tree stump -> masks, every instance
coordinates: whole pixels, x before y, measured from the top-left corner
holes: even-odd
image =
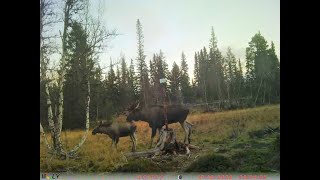
[[[159,136],[159,138],[158,142],[156,146],[158,148],[164,153],[171,153],[176,154],[176,152],[179,148],[178,144],[176,140],[176,134],[173,129],[169,128],[167,129],[161,129]]]
[[[146,157],[155,155],[172,154],[176,155],[178,153],[187,154],[185,155],[190,155],[190,149],[195,149],[200,150],[200,148],[196,146],[189,144],[185,144],[177,141],[176,138],[176,134],[174,130],[170,128],[166,129],[162,128],[159,134],[159,138],[157,144],[155,148],[147,151],[139,152],[131,152],[126,154],[127,157]]]

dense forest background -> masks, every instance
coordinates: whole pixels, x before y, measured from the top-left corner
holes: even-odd
[[[194,53],[194,64],[187,64],[185,54],[181,51],[181,59],[175,60],[172,67],[168,67],[164,52],[160,50],[154,53],[153,57],[146,57],[144,50],[142,24],[138,19],[136,23],[137,35],[137,57],[133,59],[127,59],[123,56],[120,60],[111,63],[106,74],[97,62],[96,56],[87,56],[95,51],[89,44],[85,28],[82,24],[75,21],[70,24],[71,29],[66,38],[67,42],[65,47],[66,55],[66,71],[63,89],[64,96],[63,113],[63,128],[68,129],[81,128],[85,127],[86,111],[86,104],[88,89],[87,81],[89,78],[90,88],[90,122],[102,119],[110,119],[123,111],[129,103],[138,100],[144,105],[163,104],[163,88],[166,89],[169,104],[183,104],[190,107],[203,106],[205,111],[241,108],[276,103],[280,103],[280,62],[275,52],[275,47],[273,42],[268,43],[260,32],[254,34],[246,49],[246,57],[244,66],[233,53],[230,47],[226,54],[222,54],[218,47],[217,39],[213,28],[211,29],[210,42],[209,46],[199,47],[198,51]],[[40,119],[42,124],[47,124],[48,113],[45,84],[47,80],[42,79],[40,83]],[[53,83],[49,87],[53,116],[53,121],[57,119],[59,89],[57,84]],[[193,79],[191,80],[188,70],[188,66],[194,66]],[[166,84],[160,84],[161,77],[167,79]]]

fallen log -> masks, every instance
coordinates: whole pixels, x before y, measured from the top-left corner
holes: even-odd
[[[158,152],[160,152],[160,149],[159,148],[155,148],[147,151],[137,152],[130,152],[125,155],[125,156],[130,157],[147,157],[152,156]]]
[[[193,149],[201,150],[201,148],[197,146],[189,144],[188,145],[187,144],[188,148]]]

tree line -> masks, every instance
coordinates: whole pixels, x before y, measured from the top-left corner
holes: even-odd
[[[123,111],[129,103],[139,100],[142,106],[162,104],[164,100],[164,88],[167,95],[167,101],[171,104],[191,104],[200,103],[209,104],[217,101],[216,108],[237,108],[275,103],[280,103],[280,63],[275,51],[275,47],[273,41],[269,44],[259,31],[251,39],[246,49],[245,70],[241,61],[237,59],[229,47],[225,55],[219,50],[216,36],[213,28],[211,29],[210,42],[208,47],[199,48],[194,54],[193,61],[194,65],[193,79],[191,80],[188,72],[190,64],[187,64],[185,53],[181,52],[181,59],[174,62],[172,67],[168,66],[164,53],[160,50],[147,59],[144,50],[144,39],[142,25],[138,18],[136,23],[137,37],[137,55],[135,59],[126,59],[124,55],[120,58],[119,64],[111,61],[106,74],[97,62],[98,56],[93,55],[97,50],[93,48],[87,28],[84,24],[77,21],[72,21],[66,34],[64,52],[65,64],[64,85],[59,87],[59,83],[52,83],[46,90],[47,78],[42,78],[40,84],[40,116],[42,122],[47,123],[48,113],[48,103],[47,94],[50,93],[53,120],[59,117],[59,100],[63,102],[63,127],[68,129],[77,128],[82,128],[86,126],[86,113],[88,90],[90,93],[89,120],[110,119]],[[168,80],[163,84],[159,82],[161,78]],[[63,90],[63,99],[58,97]]]

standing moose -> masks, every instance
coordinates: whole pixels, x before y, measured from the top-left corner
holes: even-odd
[[[107,134],[112,140],[112,147],[115,143],[116,148],[119,141],[119,138],[122,137],[130,136],[131,139],[133,144],[132,148],[132,152],[136,150],[136,135],[135,137],[136,125],[133,123],[109,123],[105,124],[100,121],[100,125],[97,127],[92,131],[92,135],[94,135],[98,133],[105,134]]]
[[[127,117],[127,122],[138,121],[140,120],[148,123],[150,128],[152,128],[150,149],[152,146],[154,137],[156,134],[156,129],[160,132],[161,128],[165,125],[164,107],[160,105],[154,105],[142,108],[139,107],[139,102],[135,103],[137,104],[132,104],[124,113]],[[190,144],[190,140],[191,130],[192,124],[186,121],[186,119],[189,113],[189,109],[186,108],[180,105],[171,105],[167,106],[167,116],[168,124],[179,122],[183,129],[185,133],[184,143]]]

